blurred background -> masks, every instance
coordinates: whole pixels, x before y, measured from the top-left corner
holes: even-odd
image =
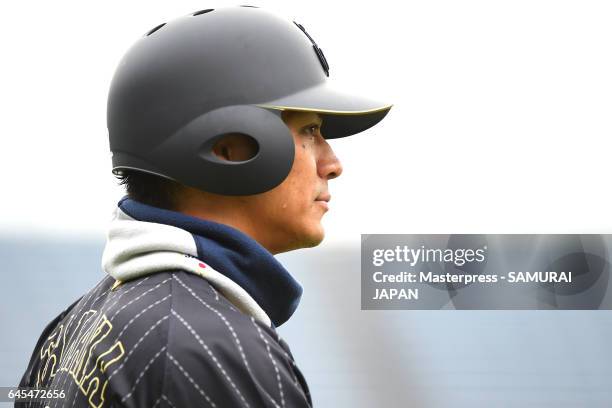
[[[330,143],[345,167],[343,176],[329,184],[333,197],[325,221],[327,239],[320,247],[277,256],[304,287],[302,302],[292,319],[280,328],[308,382],[316,407],[612,407],[612,312],[603,311],[360,311],[360,233],[612,233],[611,199],[609,158],[612,132],[612,55],[610,50],[612,5],[603,1],[578,2],[533,0],[508,2],[468,1],[375,2],[259,1],[250,4],[272,9],[303,24],[325,53],[330,65],[330,78],[353,90],[395,104],[382,124],[360,135]],[[0,35],[2,51],[0,104],[3,186],[0,216],[0,326],[0,387],[17,385],[43,326],[102,278],[100,258],[113,208],[124,193],[112,177],[105,120],[107,88],[121,56],[136,39],[158,24],[200,9],[240,4],[239,2],[177,1],[86,2],[13,2],[4,7]]]

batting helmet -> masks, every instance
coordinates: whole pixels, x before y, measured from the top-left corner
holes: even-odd
[[[281,118],[282,110],[315,111],[323,117],[322,134],[327,139],[347,136],[366,130],[380,121],[392,106],[334,90],[329,81],[329,66],[323,52],[302,26],[259,8],[241,6],[203,10],[156,26],[136,42],[122,59],[112,80],[108,98],[107,121],[114,174],[124,169],[134,169],[158,175],[209,192],[226,195],[249,195],[267,191],[281,183],[289,173],[294,159],[294,143],[290,131]],[[233,162],[220,159],[212,151],[214,144],[225,135],[237,133],[253,137],[259,147],[255,156],[245,161]]]

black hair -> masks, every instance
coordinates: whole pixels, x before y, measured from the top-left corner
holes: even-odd
[[[128,196],[134,200],[149,205],[160,208],[176,211],[182,184],[170,179],[149,173],[131,169],[123,169],[116,172],[115,176],[119,181],[119,185],[124,185]]]

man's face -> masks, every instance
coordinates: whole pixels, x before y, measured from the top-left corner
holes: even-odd
[[[247,198],[258,211],[254,212],[260,233],[260,240],[273,254],[299,248],[317,246],[324,239],[324,230],[321,224],[322,217],[328,210],[328,202],[331,197],[328,185],[328,181],[339,176],[343,168],[319,130],[323,121],[317,113],[309,112],[285,111],[282,115],[283,120],[291,131],[295,146],[295,156],[292,168],[286,179],[275,188],[267,192]]]
[[[208,193],[190,187],[184,186],[179,205],[178,211],[194,216],[231,225],[249,235],[274,254],[300,248],[316,246],[324,239],[324,231],[320,221],[328,209],[328,202],[331,197],[328,187],[328,181],[339,176],[342,171],[342,166],[320,131],[322,120],[316,112],[283,111],[282,116],[283,120],[290,130],[294,141],[295,154],[293,164],[289,174],[283,182],[273,189],[260,194],[245,196],[227,196]],[[243,135],[232,135],[224,138],[213,147],[214,153],[221,159],[232,161],[242,161],[254,156],[258,146],[251,140]]]

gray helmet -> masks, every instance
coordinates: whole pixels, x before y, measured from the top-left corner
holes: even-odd
[[[154,27],[134,44],[122,59],[112,81],[108,98],[107,121],[114,174],[126,169],[135,169],[168,178],[204,191],[226,195],[247,195],[265,192],[280,184],[290,172],[294,157],[294,143],[291,133],[281,118],[282,110],[315,111],[323,117],[322,134],[327,139],[349,136],[368,129],[380,121],[389,112],[390,105],[333,90],[329,80],[329,67],[323,52],[302,26],[259,8],[243,6],[203,10]],[[255,156],[246,161],[232,162],[219,159],[212,151],[214,144],[225,135],[235,133],[248,135],[256,141],[258,150]]]

